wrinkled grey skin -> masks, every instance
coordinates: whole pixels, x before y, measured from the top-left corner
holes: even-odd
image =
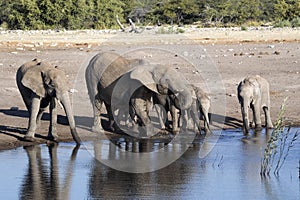
[[[86,70],[86,81],[89,95],[94,111],[94,122],[92,130],[98,132],[103,130],[100,121],[101,108],[103,103],[105,104],[112,127],[114,123],[114,117],[112,111],[119,110],[119,116],[124,113],[128,114],[132,108],[142,123],[146,126],[147,132],[152,129],[150,119],[148,114],[149,110],[148,106],[153,92],[162,94],[169,89],[175,92],[180,96],[184,97],[182,103],[181,101],[183,107],[190,107],[192,101],[190,92],[187,88],[187,83],[184,81],[177,81],[182,79],[175,71],[168,67],[159,65],[155,65],[134,59],[133,60],[127,59],[115,53],[109,52],[102,52],[92,58]]]
[[[187,118],[186,117],[188,118],[182,121],[187,121],[187,119],[192,119],[194,123],[194,128],[197,127],[199,132],[201,132],[200,119],[201,115],[202,115],[204,123],[204,127],[205,133],[210,133],[209,123],[209,112],[211,103],[210,98],[207,93],[206,93],[200,88],[194,85],[191,85],[192,88],[195,93],[196,99],[193,103],[190,109],[186,110],[185,114],[184,114],[183,118]],[[197,113],[200,112],[200,115]]]
[[[263,109],[265,116],[266,128],[273,128],[273,126],[270,115],[270,105],[269,88],[269,84],[267,80],[258,75],[254,76],[249,76],[239,83],[237,90],[239,103],[240,102],[243,121],[243,126],[245,133],[249,133],[249,116],[248,111],[250,107],[253,112],[253,118],[255,125],[255,130],[261,130],[262,125],[261,118],[261,109]]]
[[[179,132],[179,120],[178,113],[181,113],[182,121],[182,128],[186,129],[188,126],[188,122],[191,118],[194,124],[194,128],[197,127],[199,132],[201,132],[200,120],[198,112],[203,116],[204,122],[205,133],[210,133],[209,126],[209,119],[208,115],[210,108],[210,97],[200,88],[190,84],[191,95],[192,94],[193,101],[190,108],[182,110],[178,104],[178,98],[174,94],[164,95],[160,95],[154,94],[153,99],[154,104],[158,104],[162,106],[162,108],[158,109],[155,107],[157,110],[158,116],[162,129],[166,128],[163,118],[167,119],[167,116],[163,117],[170,112],[172,121],[173,132]]]
[[[155,106],[156,111],[158,115],[159,122],[162,129],[166,130],[168,126],[169,129],[168,117],[168,113],[172,114],[171,115],[172,123],[172,130],[174,133],[179,132],[179,121],[178,117],[180,110],[180,106],[176,97],[173,93],[166,95],[165,95],[154,93],[153,96],[153,103]]]
[[[30,117],[27,132],[24,138],[28,140],[33,140],[34,136],[37,126],[40,122],[43,113],[50,105],[50,114],[51,118],[49,127],[48,136],[51,139],[57,139],[57,110],[58,100],[62,103],[68,119],[72,135],[77,144],[81,143],[77,133],[71,104],[68,92],[68,85],[66,77],[64,72],[57,68],[46,62],[42,62],[38,59],[34,59],[34,60],[26,63],[21,66],[18,70],[16,76],[17,85],[22,96],[24,102],[27,108],[30,113]]]

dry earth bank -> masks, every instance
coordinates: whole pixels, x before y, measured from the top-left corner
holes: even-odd
[[[247,31],[241,31],[237,29],[192,29],[185,30],[185,34],[155,34],[155,31],[145,31],[141,34],[125,33],[114,31],[96,31],[92,30],[72,31],[0,31],[0,92],[3,96],[0,100],[0,149],[8,149],[23,145],[31,145],[32,143],[23,141],[22,138],[26,130],[28,119],[28,114],[23,103],[15,82],[15,74],[18,67],[25,62],[37,57],[60,66],[64,69],[75,92],[72,94],[74,98],[74,108],[81,138],[88,139],[96,136],[89,132],[90,118],[82,113],[91,109],[86,92],[85,84],[81,77],[88,62],[96,53],[102,50],[111,50],[128,54],[132,57],[145,57],[151,61],[160,62],[171,65],[180,72],[189,76],[189,80],[196,84],[203,85],[207,81],[195,78],[194,74],[201,74],[202,71],[190,70],[178,55],[180,55],[193,50],[192,59],[204,65],[209,60],[218,71],[221,76],[225,91],[226,110],[224,114],[226,120],[223,128],[236,128],[241,126],[241,114],[236,95],[236,88],[239,81],[248,74],[259,74],[269,80],[271,85],[271,115],[274,121],[284,98],[289,97],[286,109],[286,116],[289,121],[293,122],[295,126],[300,126],[299,116],[300,112],[299,96],[300,88],[300,29],[275,29],[267,28],[251,29]],[[61,141],[71,141],[70,132],[65,120],[63,111],[60,110],[59,124],[58,128]],[[48,124],[47,115],[45,115],[42,125],[38,130],[39,138],[36,143],[45,143],[43,136],[47,135]],[[157,49],[169,49],[166,55],[160,53]],[[211,94],[213,99],[218,99],[220,94]],[[214,80],[209,75],[207,79]]]

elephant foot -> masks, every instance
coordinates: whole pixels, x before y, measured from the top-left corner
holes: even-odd
[[[26,141],[33,142],[35,141],[35,137],[34,136],[26,135],[22,138]]]
[[[266,128],[269,129],[273,129],[274,128],[273,124],[267,124]]]
[[[209,129],[205,129],[204,132],[205,130],[205,135],[212,135],[212,131]]]
[[[92,128],[92,132],[99,133],[100,133],[104,131],[102,127],[98,126],[95,126],[95,124]]]
[[[261,131],[262,130],[262,126],[259,124],[255,126],[255,130],[257,131]]]
[[[49,140],[53,141],[57,141],[58,137],[58,135],[54,134],[49,134],[48,137]]]
[[[174,135],[177,135],[180,131],[180,129],[178,128],[172,131]],[[185,130],[186,130],[186,129],[185,128]]]
[[[249,128],[247,128],[243,127],[243,131],[244,135],[248,135],[249,133]]]

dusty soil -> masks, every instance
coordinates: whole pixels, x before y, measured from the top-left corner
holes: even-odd
[[[89,131],[92,122],[91,115],[91,108],[88,98],[84,78],[84,70],[91,58],[99,51],[115,51],[131,57],[144,58],[150,61],[170,65],[180,72],[190,82],[203,87],[211,96],[214,128],[241,128],[241,115],[236,93],[237,84],[246,76],[250,74],[258,74],[269,80],[271,93],[271,111],[272,121],[275,121],[282,102],[285,97],[289,97],[287,102],[285,115],[288,121],[292,122],[294,126],[300,126],[300,106],[299,102],[300,82],[300,29],[256,29],[245,31],[241,31],[234,29],[204,29],[188,31],[184,34],[165,34],[161,35],[146,31],[141,34],[111,32],[81,31],[58,32],[50,31],[39,32],[1,31],[0,36],[0,91],[2,98],[0,98],[0,150],[13,148],[24,145],[32,145],[33,143],[27,142],[22,139],[26,131],[28,119],[28,113],[18,91],[15,81],[15,75],[19,66],[36,57],[62,67],[68,76],[72,90],[73,104],[79,134],[82,139],[87,140],[96,135]],[[71,141],[70,132],[63,111],[60,110],[59,122],[58,126],[60,141]],[[49,116],[45,113],[41,126],[37,131],[37,143],[44,143],[49,142],[44,138],[47,134]],[[221,122],[223,117],[226,123]]]

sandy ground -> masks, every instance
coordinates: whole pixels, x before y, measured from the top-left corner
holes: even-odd
[[[15,74],[20,65],[34,58],[45,60],[61,67],[67,73],[72,91],[74,113],[81,139],[88,139],[96,135],[89,131],[92,122],[91,113],[91,108],[87,94],[84,78],[84,71],[90,59],[99,51],[115,51],[129,57],[143,58],[147,60],[172,66],[176,70],[185,78],[192,83],[200,86],[211,95],[212,101],[213,124],[215,128],[241,128],[241,115],[236,93],[237,84],[246,76],[250,74],[258,74],[269,80],[271,93],[271,111],[272,121],[275,121],[282,102],[285,97],[289,97],[286,107],[286,117],[288,122],[292,122],[294,126],[300,126],[300,106],[299,102],[300,82],[300,29],[253,29],[246,31],[240,31],[236,29],[203,29],[188,31],[184,34],[157,34],[145,31],[141,34],[95,31],[72,31],[66,32],[44,31],[0,31],[0,93],[2,97],[0,101],[0,149],[9,149],[24,145],[30,145],[34,143],[23,141],[22,137],[26,132],[28,117],[28,113],[18,91],[15,81]],[[63,111],[60,110],[58,131],[61,141],[71,141],[70,132]],[[37,131],[37,143],[46,143],[49,115],[45,113],[41,126]],[[222,119],[226,120],[222,124]]]

